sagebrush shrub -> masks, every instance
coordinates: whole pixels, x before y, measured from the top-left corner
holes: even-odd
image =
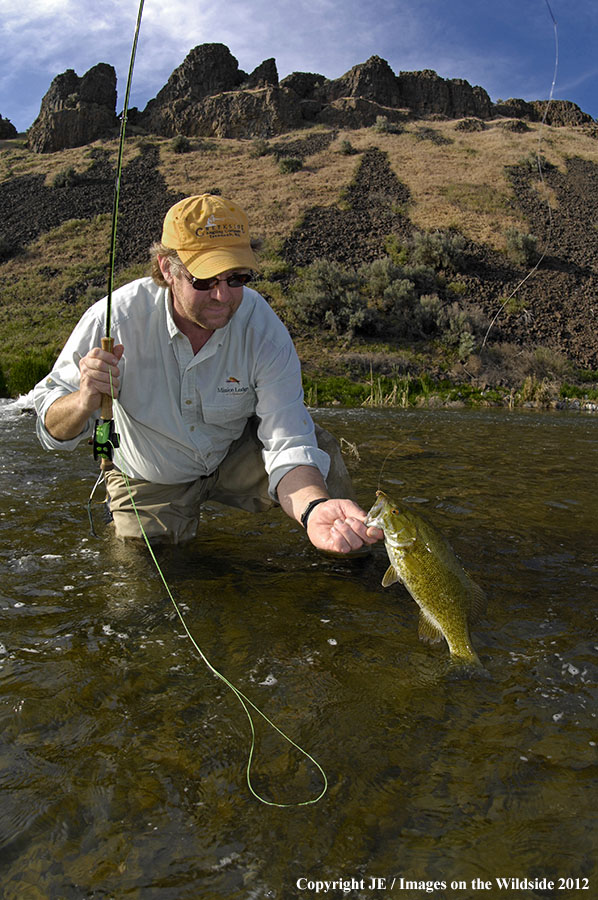
[[[358,334],[402,340],[416,340],[437,337],[448,347],[456,351],[461,358],[468,356],[476,346],[476,336],[487,324],[485,318],[475,306],[465,306],[454,298],[456,293],[446,289],[446,279],[427,264],[400,265],[388,256],[362,265],[358,271],[346,268],[334,261],[318,260],[300,270],[288,293],[286,318],[290,326],[305,330],[317,328],[348,339]],[[437,255],[437,261],[446,266],[446,260]],[[460,244],[452,245],[455,253]]]
[[[178,134],[172,139],[171,144],[171,149],[176,153],[181,154],[190,152],[192,148],[191,143],[187,137],[181,134]]]
[[[367,317],[366,306],[360,292],[360,278],[354,270],[346,269],[336,262],[325,260],[318,260],[300,271],[299,276],[290,289],[287,304],[291,324],[305,328],[322,327],[337,334],[353,334],[363,326]]]
[[[77,183],[80,179],[80,177],[73,166],[58,171],[52,180],[52,186],[56,188],[67,187],[71,187]]]
[[[518,264],[532,266],[537,262],[539,256],[537,243],[537,238],[532,234],[520,232],[517,228],[512,227],[507,229],[505,233],[506,241],[506,248],[507,256],[514,262]]]
[[[252,142],[249,154],[251,158],[259,158],[269,154],[271,152],[271,148],[268,142],[261,138],[255,138]]]
[[[348,139],[343,139],[340,145],[339,152],[343,155],[353,155],[357,153],[357,152],[351,143]]]
[[[434,232],[416,232],[412,239],[410,259],[413,264],[427,266],[437,271],[442,270],[446,272],[455,272],[462,266],[465,246],[465,238],[455,231],[436,231]]]
[[[290,174],[299,171],[303,167],[303,163],[300,158],[292,157],[283,157],[279,160],[278,165],[279,171],[284,174]]]

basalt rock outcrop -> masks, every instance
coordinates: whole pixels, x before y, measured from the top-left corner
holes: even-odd
[[[243,72],[227,47],[221,44],[206,44],[193,49],[171,76],[167,84],[138,116],[137,123],[148,131],[168,136],[177,134],[229,137],[269,137],[306,124],[324,124],[336,127],[363,127],[372,125],[381,114],[391,122],[399,122],[407,116],[437,115],[449,118],[474,117],[481,120],[497,116],[542,121],[546,110],[546,121],[552,125],[588,125],[594,121],[573,103],[558,101],[543,101],[510,100],[494,105],[485,90],[462,79],[445,79],[432,70],[394,73],[388,62],[375,55],[338,78],[330,80],[317,73],[295,72],[279,81],[275,59],[266,60],[249,75]]]
[[[493,107],[493,115],[524,119],[535,122],[539,122],[545,120],[548,125],[557,126],[567,126],[592,125],[594,121],[590,115],[582,111],[578,105],[569,101],[554,100],[548,101],[535,101],[529,102],[519,99],[510,99],[506,101],[498,101]]]
[[[80,78],[72,68],[55,77],[42,101],[40,114],[28,132],[28,143],[30,148],[37,152],[44,153],[85,145],[99,138],[111,137],[118,133],[119,124],[116,114],[116,73],[113,66],[100,62]]]
[[[18,133],[16,128],[9,119],[4,117],[0,116],[0,139],[8,139],[16,137]]]
[[[395,74],[387,62],[376,55],[357,65],[338,79],[330,80],[319,74],[296,72],[279,81],[275,60],[266,60],[249,75],[243,72],[229,50],[223,44],[206,44],[193,49],[182,64],[173,72],[165,86],[135,119],[135,123],[150,132],[170,136],[180,133],[189,136],[243,137],[268,137],[308,124],[322,124],[352,128],[372,125],[381,114],[391,122],[402,121],[407,114],[424,115],[434,113],[451,117],[469,116],[488,117],[493,105],[484,90],[460,79],[446,80],[431,71]]]
[[[188,136],[247,137],[267,136],[298,127],[301,123],[300,116],[289,101],[288,93],[278,87],[278,74],[274,58],[264,61],[249,75],[239,68],[238,62],[225,45],[213,43],[198,46],[192,49],[182,64],[173,71],[167,83],[143,111],[135,116],[135,122],[149,132],[167,136],[182,134]]]
[[[275,59],[267,59],[248,75],[224,44],[212,43],[194,47],[154,99],[150,100],[143,111],[130,110],[130,123],[147,132],[164,136],[206,136],[240,138],[267,138],[306,125],[323,124],[337,128],[358,128],[373,125],[380,115],[395,124],[410,116],[485,119],[498,116],[529,121],[545,121],[552,125],[590,125],[594,121],[574,104],[564,101],[527,101],[512,99],[494,104],[485,90],[462,79],[445,79],[432,70],[394,73],[387,61],[375,55],[333,81],[315,73],[295,72],[279,81]],[[117,125],[115,113],[116,89],[114,70],[102,62],[80,79],[71,69],[56,77],[43,100],[40,115],[29,132],[29,145],[40,153],[80,145],[111,134]]]
[[[430,115],[440,115],[449,118],[477,117],[483,119],[493,116],[493,105],[488,94],[481,86],[471,86],[465,79],[444,79],[432,70],[424,70],[420,72],[402,72],[396,77],[403,105],[423,116]]]

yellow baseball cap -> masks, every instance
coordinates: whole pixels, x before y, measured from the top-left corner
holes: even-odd
[[[208,278],[234,268],[244,268],[257,269],[258,263],[250,244],[248,219],[243,210],[234,202],[217,195],[204,194],[185,198],[170,208],[165,217],[163,225],[162,244],[177,251],[179,257],[193,277]]]

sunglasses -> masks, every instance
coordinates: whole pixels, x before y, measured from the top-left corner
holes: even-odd
[[[252,280],[252,273],[245,273],[237,272],[225,278],[214,277],[210,278],[199,278],[183,273],[185,277],[196,291],[206,291],[211,290],[217,286],[221,281],[225,281],[230,288],[237,288],[247,284]]]

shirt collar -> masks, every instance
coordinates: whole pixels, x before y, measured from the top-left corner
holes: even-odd
[[[173,310],[170,289],[166,288],[165,291],[165,304],[167,329],[169,335],[170,343],[180,332],[180,331],[174,321],[173,314]]]

